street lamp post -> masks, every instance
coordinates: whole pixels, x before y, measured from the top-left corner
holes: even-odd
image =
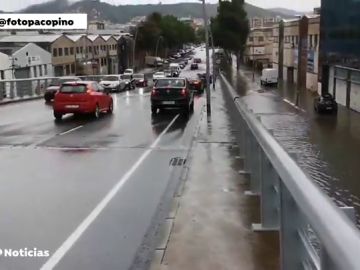
[[[159,36],[159,37],[156,44],[155,56],[157,57],[158,55],[158,47],[161,39],[162,41],[163,37],[161,36]]]
[[[206,54],[206,96],[207,110],[207,114],[210,115],[211,113],[211,100],[209,83],[210,79],[210,68],[209,49],[209,37],[208,20],[206,11],[206,7],[205,0],[201,0],[203,9],[203,15],[205,31]]]

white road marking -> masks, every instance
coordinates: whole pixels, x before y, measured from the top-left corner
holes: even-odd
[[[28,146],[29,147],[36,147],[44,143],[49,140],[58,136],[64,135],[70,133],[83,127],[83,125],[79,125],[81,126],[78,126],[67,131],[53,135],[47,137],[33,143]]]
[[[96,219],[99,215],[106,207],[109,203],[120,190],[142,163],[159,143],[164,134],[167,132],[177,119],[180,115],[178,113],[169,124],[152,144],[149,149],[144,152],[141,156],[126,173],[107,194],[92,211],[81,223],[69,237],[62,244],[53,254],[48,260],[41,268],[40,270],[50,270],[54,268],[81,236],[87,229]]]
[[[303,109],[297,106],[293,103],[290,101],[286,99],[284,99],[282,100],[292,106],[298,110],[299,110],[305,113],[306,111]]]
[[[63,132],[57,135],[59,135],[59,136],[68,134],[79,129],[83,127],[83,125],[79,125],[81,126],[78,126],[67,131]]]

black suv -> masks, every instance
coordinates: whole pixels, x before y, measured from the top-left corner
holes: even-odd
[[[157,109],[172,108],[180,108],[187,115],[194,110],[194,92],[190,88],[188,80],[184,78],[165,78],[157,80],[151,93],[151,110],[154,115],[157,111]]]

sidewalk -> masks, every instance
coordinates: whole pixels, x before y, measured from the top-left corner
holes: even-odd
[[[244,195],[244,191],[248,189],[248,182],[246,178],[238,174],[239,170],[243,169],[236,137],[238,131],[231,122],[227,105],[224,99],[218,82],[216,92],[212,91],[212,109],[213,113],[210,118],[203,114],[192,152],[188,177],[180,196],[177,200],[177,209],[169,238],[165,243],[164,249],[159,248],[156,252],[151,270],[243,270],[267,270],[278,269],[279,252],[278,254],[278,233],[256,233],[251,230],[251,224],[259,221],[259,202],[257,197],[249,197]]]

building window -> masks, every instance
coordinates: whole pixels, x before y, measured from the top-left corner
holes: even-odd
[[[310,35],[309,38],[309,47],[312,48],[313,46],[313,35]]]
[[[249,37],[249,41],[252,42],[253,42],[254,38],[253,37]]]
[[[71,64],[71,69],[72,73],[76,74],[75,68],[75,64]]]
[[[318,35],[316,35],[318,34],[314,35],[314,45],[316,49],[318,45]]]
[[[82,55],[83,51],[83,47],[80,47],[80,52]]]
[[[69,54],[69,48],[65,48],[64,50],[65,56],[68,56]]]
[[[58,48],[58,55],[61,56],[63,55],[63,49],[62,48]]]
[[[44,71],[44,75],[47,76],[48,74],[47,70],[47,66],[45,63],[43,66]]]
[[[70,55],[74,55],[74,48],[72,46],[70,49]]]
[[[0,79],[3,80],[5,79],[4,72],[4,70],[1,70],[0,73]]]
[[[258,39],[259,42],[263,42],[264,41],[264,37],[262,36],[261,35]]]
[[[78,47],[76,47],[76,53],[79,54],[80,52],[80,48]]]
[[[104,58],[104,66],[108,65],[107,64],[107,60],[108,59]]]
[[[92,47],[90,45],[88,48],[89,53],[92,53]]]
[[[39,65],[39,76],[42,77],[43,76],[42,67],[43,66]]]
[[[57,48],[54,48],[53,51],[53,57],[57,57],[58,53],[56,52],[58,52]]]

